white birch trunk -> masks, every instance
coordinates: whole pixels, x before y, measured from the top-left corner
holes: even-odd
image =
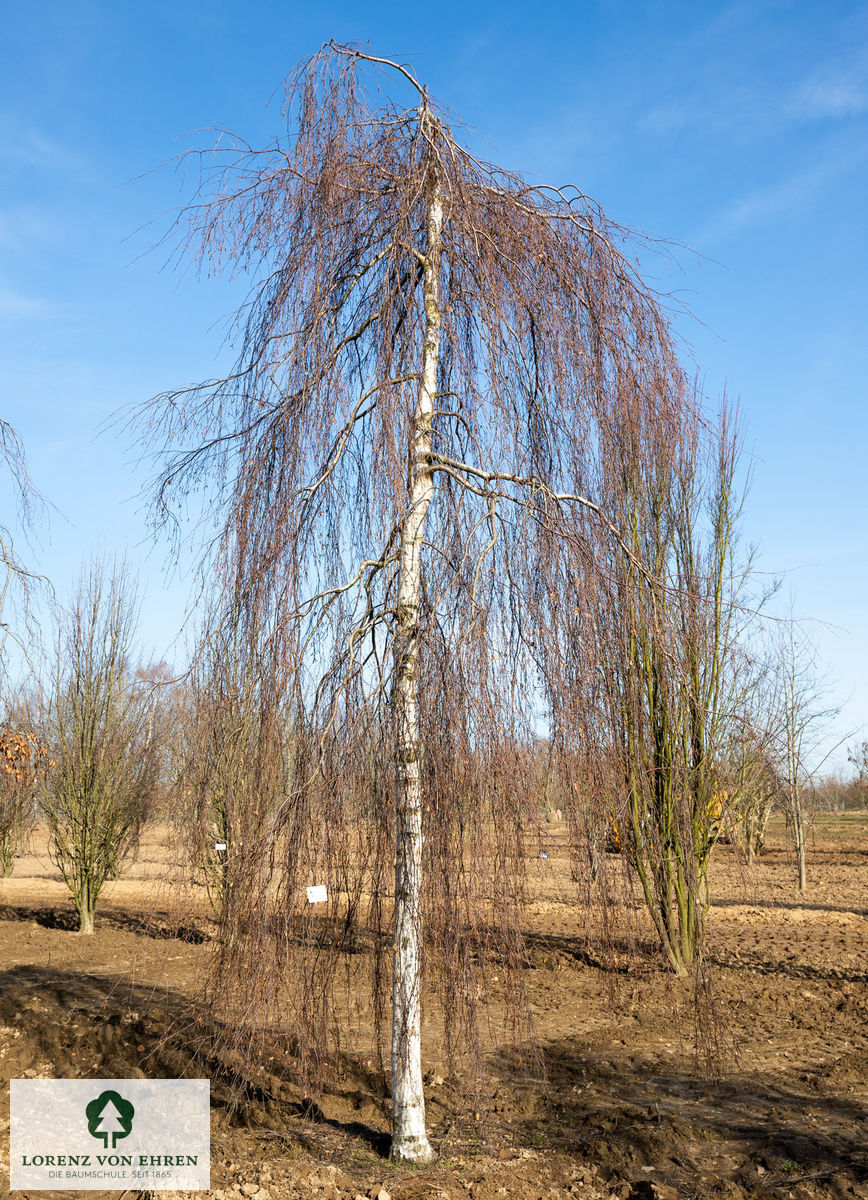
[[[392,1049],[391,1060],[393,1117],[392,1159],[421,1163],[434,1157],[426,1131],[421,1059],[422,877],[422,794],[418,700],[419,611],[421,598],[421,556],[424,522],[434,489],[430,460],[439,357],[441,325],[439,290],[443,211],[440,190],[435,184],[428,215],[428,242],[424,268],[425,327],[422,372],[412,432],[409,467],[409,507],[402,531],[398,601],[398,622],[394,642],[394,686],[392,700],[396,731],[396,923],[394,952]]]

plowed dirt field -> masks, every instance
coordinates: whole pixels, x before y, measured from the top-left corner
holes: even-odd
[[[868,813],[817,816],[810,850],[808,890],[797,892],[782,828],[772,828],[768,851],[749,873],[730,847],[719,847],[713,867],[708,956],[721,1045],[737,1052],[717,1079],[703,1073],[694,1046],[695,994],[692,984],[672,979],[650,951],[628,962],[604,962],[589,951],[570,897],[564,831],[552,825],[547,859],[535,867],[534,902],[528,915],[525,984],[546,1071],[528,1076],[506,1049],[491,1060],[489,1120],[454,1113],[436,1022],[425,1031],[429,1126],[441,1159],[414,1171],[388,1163],[388,1089],[363,1055],[349,1052],[337,1082],[307,1106],[276,1075],[257,1085],[255,1102],[242,1112],[230,1105],[216,1069],[212,1085],[212,1194],[216,1200],[292,1200],[296,1197],[347,1200],[386,1193],[394,1200],[602,1198],[675,1200],[679,1197],[835,1198],[868,1196],[868,948]],[[118,1078],[201,1074],[174,1028],[196,1021],[193,1006],[212,947],[207,908],[179,927],[165,886],[171,837],[160,828],[147,833],[138,858],[104,894],[93,938],[77,936],[71,904],[38,832],[10,878],[0,882],[0,1065],[4,1078],[65,1077]],[[8,1088],[4,1088],[0,1125],[0,1191],[8,1185]]]

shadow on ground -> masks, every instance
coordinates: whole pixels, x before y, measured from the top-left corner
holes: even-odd
[[[203,927],[174,921],[168,912],[153,913],[146,916],[123,910],[104,907],[97,912],[95,926],[121,930],[160,939],[171,938],[197,945],[211,940],[213,934]],[[21,921],[34,921],[43,928],[74,932],[79,928],[78,916],[71,904],[63,906],[40,906],[0,904],[0,920]]]
[[[605,1055],[578,1052],[572,1039],[547,1045],[544,1052],[548,1084],[533,1112],[508,1120],[518,1139],[568,1150],[595,1164],[604,1179],[676,1186],[683,1195],[786,1195],[788,1190],[810,1182],[811,1194],[852,1198],[868,1181],[865,1108],[855,1100],[820,1094],[818,1078],[803,1091],[785,1086],[778,1075],[774,1084],[758,1076],[735,1074],[722,1081],[710,1081],[656,1060],[615,1048]],[[515,1064],[506,1055],[499,1060],[498,1072],[505,1098],[515,1088]],[[501,1107],[509,1119],[508,1101]]]

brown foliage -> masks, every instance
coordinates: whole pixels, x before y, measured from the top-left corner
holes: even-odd
[[[0,729],[0,875],[11,875],[15,851],[22,837],[34,820],[36,791],[40,780],[50,765],[47,748],[32,730],[22,732],[15,728]]]

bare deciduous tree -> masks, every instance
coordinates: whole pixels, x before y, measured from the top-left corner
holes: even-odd
[[[803,628],[792,619],[778,631],[771,648],[775,681],[768,720],[768,742],[775,764],[782,805],[795,856],[797,881],[800,890],[807,888],[807,848],[809,821],[806,800],[813,782],[828,756],[819,757],[821,745],[827,734],[828,719],[834,712],[822,705],[823,689],[818,679],[816,652]]]
[[[773,759],[769,752],[762,728],[742,718],[728,746],[726,779],[729,805],[733,814],[740,842],[749,862],[763,852],[766,832],[774,804],[779,795],[779,785]]]
[[[280,662],[268,656],[268,638],[250,636],[248,624],[228,621],[224,612],[221,619],[206,624],[188,683],[188,721],[186,745],[179,759],[178,799],[175,817],[194,880],[204,885],[215,910],[222,915],[225,897],[234,889],[247,889],[256,867],[251,860],[261,853],[267,830],[285,796],[293,790],[292,729],[287,704],[287,688]]]
[[[151,797],[148,806],[148,819],[166,820],[170,815],[178,770],[178,758],[183,749],[186,690],[184,678],[178,678],[166,661],[155,661],[136,669],[135,684],[146,710],[142,744],[144,752],[151,762],[154,775]]]
[[[663,952],[676,973],[684,974],[697,962],[707,899],[707,862],[720,831],[723,800],[722,765],[735,699],[736,600],[742,577],[734,562],[739,501],[735,492],[739,437],[724,410],[716,432],[694,411],[663,439],[645,434],[641,448],[629,444],[635,428],[625,427],[606,448],[606,510],[620,537],[601,553],[607,564],[606,584],[577,596],[571,638],[575,650],[569,687],[572,703],[558,709],[559,737],[588,747],[585,771],[591,790],[607,800],[602,812],[617,829],[618,841],[637,876]]]
[[[110,575],[101,563],[95,561],[81,577],[70,607],[59,615],[54,676],[48,710],[47,737],[53,763],[41,787],[40,804],[49,829],[52,855],[73,897],[82,933],[91,935],[97,902],[106,881],[117,877],[121,864],[134,847],[149,802],[155,778],[156,754],[147,737],[147,718],[150,690],[136,686],[132,647],[137,615],[135,592],[122,566],[116,564]]]
[[[638,274],[634,242],[578,189],[529,185],[520,175],[480,161],[464,147],[412,71],[355,49],[330,43],[289,77],[285,97],[289,133],[261,152],[228,135],[206,161],[200,194],[185,212],[186,238],[205,270],[249,270],[254,278],[249,302],[239,314],[240,358],[230,376],[157,397],[141,419],[167,460],[156,487],[158,517],[167,521],[189,493],[203,488],[220,522],[209,559],[232,615],[284,663],[289,706],[311,749],[310,768],[298,775],[267,835],[268,872],[259,871],[239,902],[233,938],[255,945],[262,987],[245,986],[244,1021],[250,1030],[291,986],[286,973],[293,954],[316,941],[302,893],[308,866],[335,884],[326,913],[342,929],[356,912],[374,929],[391,928],[393,1157],[424,1162],[432,1153],[426,1132],[421,1057],[422,976],[439,976],[454,1028],[477,1040],[473,979],[492,955],[507,965],[521,961],[522,834],[539,816],[519,768],[548,702],[535,662],[563,682],[558,652],[573,614],[563,583],[590,589],[600,543],[634,553],[600,506],[603,449],[623,438],[640,458],[646,437],[665,455],[693,402],[675,354],[663,305]],[[406,89],[396,104],[368,91],[372,69]],[[323,1038],[335,1023],[325,1014],[295,1024],[300,1041]],[[252,921],[254,901],[265,914],[275,890],[284,898],[280,921]],[[391,897],[382,877],[390,841],[396,867]]]

